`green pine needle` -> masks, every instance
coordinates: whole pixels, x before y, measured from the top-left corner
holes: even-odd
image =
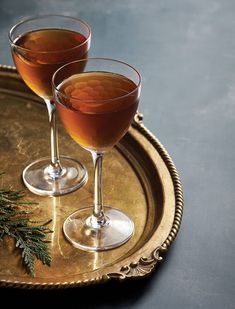
[[[31,276],[35,277],[35,273],[34,266],[36,259],[40,260],[44,265],[50,266],[52,261],[47,245],[48,242],[46,238],[47,234],[52,232],[46,225],[52,221],[50,220],[40,225],[34,225],[40,223],[35,221],[31,221],[28,217],[29,211],[24,211],[19,209],[19,205],[36,204],[31,202],[22,202],[21,200],[24,196],[23,191],[16,191],[9,189],[0,189],[0,241],[7,235],[11,237],[15,240],[15,246],[21,251],[21,255],[23,263],[27,271]]]

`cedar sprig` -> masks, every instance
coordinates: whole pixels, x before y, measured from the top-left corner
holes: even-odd
[[[36,225],[35,224],[40,222],[31,221],[28,216],[31,212],[26,211],[20,209],[19,205],[25,205],[34,204],[36,203],[21,201],[24,196],[23,191],[17,191],[10,189],[0,189],[0,241],[7,235],[11,237],[15,240],[15,247],[21,250],[21,255],[23,263],[27,271],[31,276],[35,277],[35,272],[34,267],[36,259],[40,260],[44,265],[50,266],[52,260],[48,248],[47,244],[48,242],[46,238],[47,234],[53,232],[46,226],[52,221],[50,220],[42,224]]]

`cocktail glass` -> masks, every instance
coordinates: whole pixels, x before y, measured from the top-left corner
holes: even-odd
[[[67,218],[63,225],[63,230],[66,237],[75,247],[89,251],[99,251],[114,248],[126,242],[132,235],[134,231],[134,226],[133,222],[128,215],[119,209],[103,205],[102,192],[102,169],[103,155],[113,147],[124,135],[130,126],[137,109],[140,95],[141,81],[139,73],[131,66],[127,64],[116,60],[98,58],[88,59],[69,63],[57,70],[53,77],[52,81],[56,106],[58,112],[61,120],[65,128],[72,138],[81,146],[90,152],[92,156],[94,164],[94,203],[93,207],[81,208]],[[84,69],[82,73],[80,69],[81,65]],[[112,177],[121,177],[121,175],[115,175]]]
[[[11,29],[9,35],[13,59],[17,69],[22,78],[29,87],[39,96],[45,101],[49,115],[51,143],[51,157],[41,158],[27,166],[23,172],[23,181],[30,191],[36,194],[47,196],[56,196],[71,192],[82,186],[87,181],[87,172],[84,166],[78,161],[66,156],[59,156],[55,111],[55,105],[53,101],[51,81],[54,72],[60,67],[66,63],[76,60],[87,58],[88,51],[90,46],[91,32],[89,25],[80,19],[59,15],[44,15],[30,18],[20,22]],[[80,67],[81,71],[84,68]]]

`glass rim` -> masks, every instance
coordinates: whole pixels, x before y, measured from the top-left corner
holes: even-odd
[[[67,63],[56,70],[52,77],[52,83],[53,89],[65,98],[75,99],[75,100],[87,102],[87,103],[98,102],[102,103],[103,102],[108,102],[124,98],[132,94],[141,87],[141,80],[142,82],[141,76],[137,69],[136,69],[131,65],[123,61],[118,60],[110,58],[94,57],[96,58],[91,58],[81,59]],[[133,70],[137,74],[138,78],[138,84],[135,84],[136,86],[132,91],[124,95],[118,96],[114,98],[106,99],[92,99],[86,100],[88,99],[83,99],[63,93],[59,90],[55,83],[55,78],[58,72],[67,66],[74,64],[72,63],[86,62],[90,60],[102,60],[115,62],[127,66]],[[63,103],[59,102],[57,103],[59,103],[66,107]],[[103,71],[96,71],[99,72],[105,72]],[[79,73],[77,74],[82,74],[83,72]]]
[[[91,28],[88,23],[83,20],[82,19],[71,16],[59,14],[47,14],[45,15],[37,15],[27,18],[24,19],[20,21],[12,27],[8,33],[8,37],[11,45],[14,46],[23,51],[33,52],[39,54],[46,54],[44,53],[50,54],[69,51],[75,49],[84,45],[90,40],[91,36]],[[13,32],[16,28],[24,23],[35,20],[40,19],[46,18],[49,17],[61,17],[74,20],[75,21],[79,22],[85,26],[88,30],[88,35],[85,41],[71,48],[61,50],[45,51],[34,51],[31,49],[23,47],[15,43],[12,37]],[[49,28],[50,29],[65,29],[66,31],[66,28],[61,27],[59,28]],[[40,29],[44,29],[42,28],[38,28],[38,30]],[[49,29],[47,28],[45,28],[45,29]]]

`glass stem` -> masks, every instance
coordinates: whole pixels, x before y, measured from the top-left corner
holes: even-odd
[[[47,107],[49,119],[50,126],[51,154],[51,162],[47,169],[47,173],[48,173],[50,177],[55,179],[61,176],[63,170],[61,166],[59,158],[58,141],[57,133],[56,118],[56,113],[55,105],[52,100],[46,99],[45,100]]]
[[[93,214],[91,219],[91,223],[94,228],[98,228],[104,226],[106,222],[106,218],[104,214],[103,208],[102,193],[102,169],[103,157],[103,153],[96,152],[91,151],[94,165],[94,203]]]

